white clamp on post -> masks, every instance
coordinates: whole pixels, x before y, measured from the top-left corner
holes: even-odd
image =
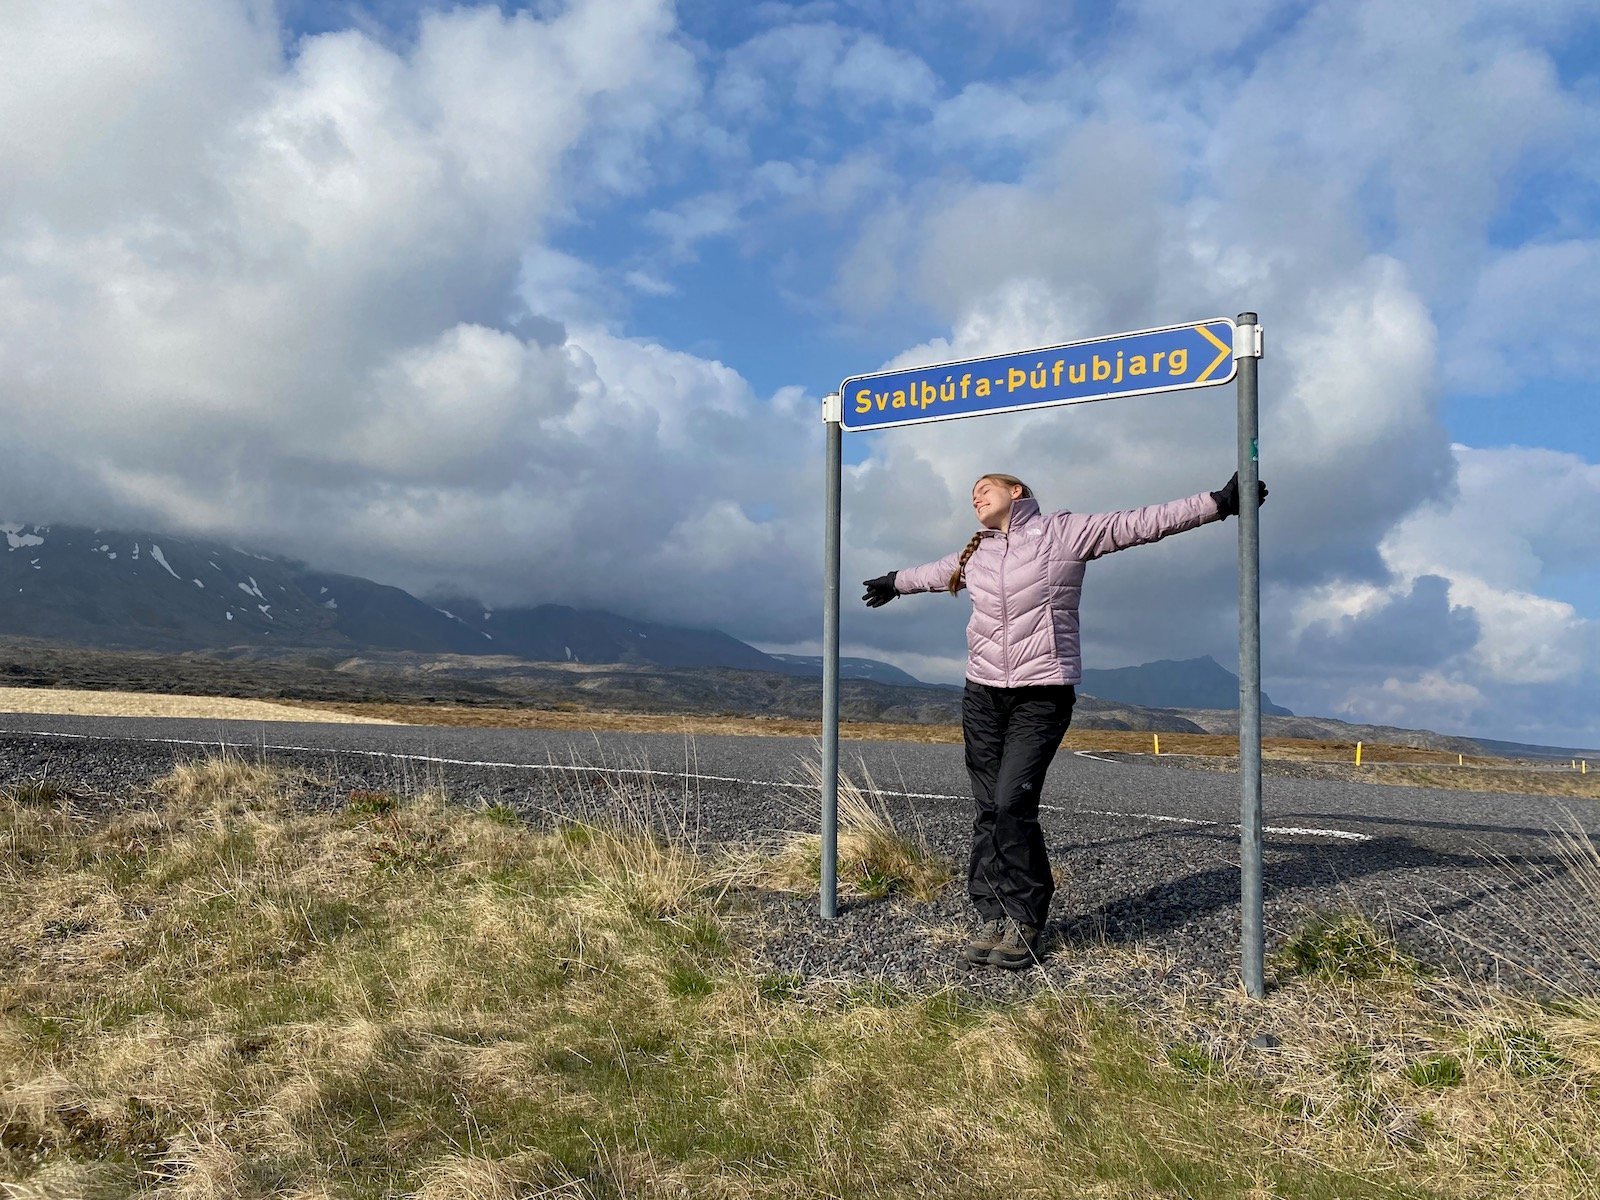
[[[1243,358],[1263,358],[1264,339],[1262,326],[1258,324],[1253,325],[1236,325],[1234,332],[1233,359],[1237,360]]]
[[[843,410],[842,395],[838,393],[829,393],[822,400],[822,418],[825,423],[841,423]]]

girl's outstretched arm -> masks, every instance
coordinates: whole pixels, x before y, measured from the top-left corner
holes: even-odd
[[[1159,540],[1164,537],[1223,519],[1218,503],[1211,492],[1203,492],[1180,500],[1121,511],[1091,514],[1068,512],[1053,514],[1051,520],[1060,520],[1065,541],[1072,555],[1083,562],[1113,552]]]
[[[895,589],[900,594],[940,591],[946,590],[951,575],[957,569],[961,551],[955,551],[933,562],[895,571]]]

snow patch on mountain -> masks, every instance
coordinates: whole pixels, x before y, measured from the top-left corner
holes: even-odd
[[[150,556],[175,579],[181,579],[177,572],[171,567],[158,544],[152,543],[150,549]]]
[[[11,523],[9,524],[0,524],[0,531],[5,533],[9,549],[14,551],[19,548],[37,546],[44,544],[44,539],[36,534],[25,534],[21,532],[24,526],[20,524]]]

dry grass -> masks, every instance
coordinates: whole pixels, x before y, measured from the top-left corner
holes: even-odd
[[[1600,800],[1600,770],[1582,774],[1563,767],[1538,767],[1516,766],[1488,767],[1478,770],[1449,766],[1427,767],[1395,766],[1376,770],[1362,777],[1372,782],[1458,791],[1506,792],[1583,799]]]
[[[903,832],[896,825],[863,762],[858,780],[841,770],[838,789],[837,877],[840,893],[871,898],[900,894],[922,901],[929,900],[956,877],[955,865],[935,855],[920,832]],[[819,886],[821,866],[821,837],[805,835],[793,838],[772,859],[762,878],[768,883],[790,890],[814,891]],[[804,759],[801,766],[815,788],[822,788],[821,759]]]
[[[922,996],[759,977],[733,937],[750,860],[698,845],[684,798],[616,791],[592,797],[616,819],[536,831],[498,810],[470,811],[425,791],[333,815],[296,809],[296,780],[234,760],[177,771],[148,795],[149,809],[92,820],[61,794],[0,792],[0,1177],[9,1196],[366,1197],[1027,1197],[1569,1197],[1599,1194],[1600,1007],[1576,999],[1556,1007],[1453,986],[1411,969],[1377,930],[1333,922],[1308,932],[1265,1006],[1226,986],[1149,995],[1136,1009],[1053,991],[1007,1006],[951,990]],[[1270,1052],[1245,1047],[1264,1028],[1281,1040]]]
[[[397,723],[375,714],[369,715],[347,712],[344,706],[308,706],[229,697],[170,695],[149,693],[51,688],[0,687],[0,712],[40,714],[137,717],[173,717],[284,722],[365,723]]]
[[[449,726],[523,728],[589,732],[626,732],[701,735],[811,737],[820,736],[820,720],[779,717],[633,713],[595,710],[516,708],[438,704],[307,702],[309,707],[357,715],[368,714],[401,723]],[[960,726],[859,722],[841,722],[841,737],[857,739],[937,743],[960,742]]]

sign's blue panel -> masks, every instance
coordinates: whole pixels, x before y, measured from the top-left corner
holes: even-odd
[[[1091,340],[990,357],[853,377],[841,384],[843,430],[860,431],[906,424],[1224,384],[1235,378],[1234,323],[1231,318],[1215,318],[1189,324],[1124,333]]]

